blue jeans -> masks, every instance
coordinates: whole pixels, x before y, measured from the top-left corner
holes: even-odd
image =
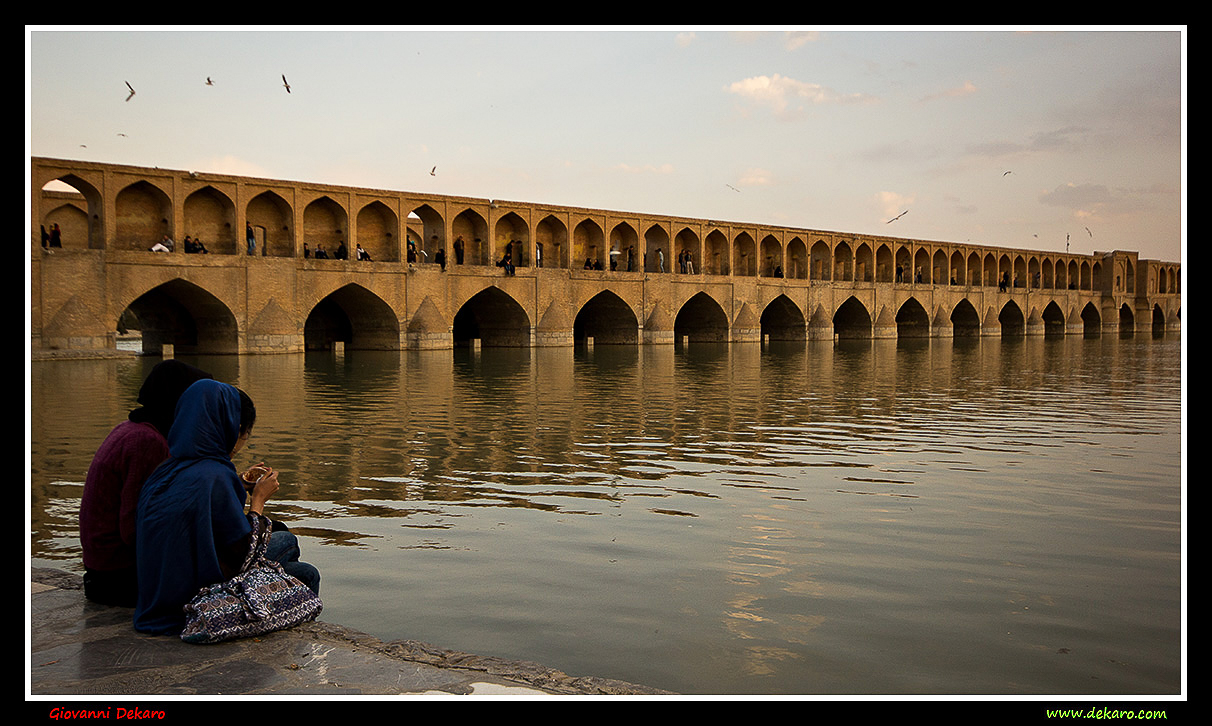
[[[271,534],[266,553],[266,558],[280,563],[288,574],[300,580],[319,596],[320,576],[317,568],[310,564],[299,561],[300,551],[297,537],[288,530],[279,530]]]

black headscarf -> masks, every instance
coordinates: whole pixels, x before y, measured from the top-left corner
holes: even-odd
[[[173,420],[178,400],[183,392],[197,380],[214,378],[211,374],[193,366],[170,358],[157,364],[148,375],[142,386],[137,400],[142,406],[131,411],[128,417],[131,421],[151,423],[167,438]]]

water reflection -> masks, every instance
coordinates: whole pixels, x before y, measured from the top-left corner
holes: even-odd
[[[264,459],[283,472],[274,514],[291,522],[326,577],[326,618],[389,638],[413,638],[455,648],[543,662],[573,673],[618,677],[686,692],[775,693],[1003,693],[1088,692],[1093,677],[1102,693],[1155,693],[1176,690],[1178,661],[1179,355],[1176,340],[1065,339],[925,339],[801,343],[344,353],[190,360],[249,391],[260,412],[245,463]],[[39,363],[31,378],[34,559],[78,570],[74,514],[85,469],[97,442],[126,413],[152,360]]]

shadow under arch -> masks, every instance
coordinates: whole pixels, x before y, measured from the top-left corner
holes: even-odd
[[[530,320],[522,306],[511,296],[495,287],[490,287],[479,292],[464,303],[456,314],[453,323],[453,343],[455,347],[471,346],[473,340],[479,340],[482,347],[527,347],[531,346],[532,328]]]
[[[638,321],[630,306],[615,293],[609,290],[603,290],[588,301],[577,314],[573,326],[574,343],[579,344],[592,337],[594,344],[639,344]]]
[[[318,302],[309,314],[304,325],[304,350],[330,350],[335,342],[342,342],[347,349],[374,350],[398,350],[400,346],[400,331],[399,322],[389,305],[379,297],[362,286],[350,283],[334,291]]]
[[[868,339],[872,337],[873,331],[873,321],[871,315],[865,306],[856,298],[851,296],[839,306],[833,317],[834,333],[838,339]]]
[[[728,342],[729,328],[728,318],[723,309],[716,300],[704,292],[699,292],[684,303],[677,313],[674,323],[675,343],[685,339],[691,342]]]
[[[772,341],[805,341],[807,337],[807,321],[805,315],[795,303],[784,294],[780,294],[766,305],[761,314],[760,323],[762,336]]]
[[[121,316],[127,326],[132,327],[137,324],[142,333],[142,351],[147,354],[160,354],[164,344],[172,344],[175,354],[235,354],[239,352],[239,333],[236,318],[227,305],[208,291],[193,283],[180,279],[175,279],[161,284],[139,296],[126,307]]]

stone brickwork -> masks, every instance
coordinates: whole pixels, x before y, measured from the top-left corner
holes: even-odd
[[[1181,329],[1181,265],[1140,258],[1132,251],[1080,255],[486,199],[371,189],[34,157],[31,162],[31,323],[34,354],[113,351],[119,318],[131,312],[140,323],[146,353],[170,344],[175,352],[276,353],[316,348],[441,349],[459,345],[540,346],[639,344],[894,337],[1083,334],[1152,330],[1175,332]],[[58,225],[61,247],[43,247],[41,231]],[[150,250],[166,237],[175,243],[171,253]],[[205,246],[206,254],[186,251],[186,237]],[[349,259],[332,258],[344,246]],[[508,253],[512,268],[497,265]],[[690,253],[688,270],[678,255]]]

